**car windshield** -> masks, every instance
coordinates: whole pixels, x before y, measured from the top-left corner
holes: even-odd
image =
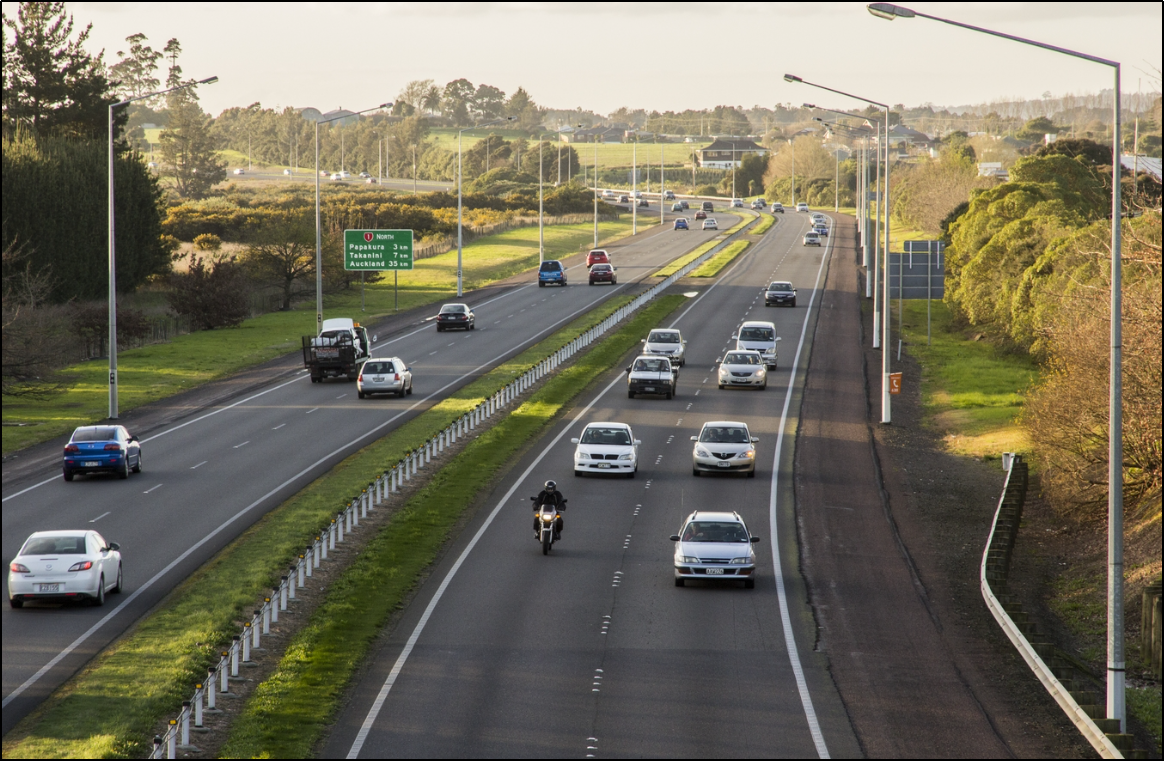
[[[463,313],[467,311],[467,308],[463,305],[454,304],[450,305],[446,305],[442,307],[441,312],[446,314],[453,313]]]
[[[638,359],[634,366],[634,370],[638,372],[670,372],[671,369],[669,361],[665,359]]]
[[[703,429],[699,441],[706,443],[750,443],[750,438],[747,429],[738,427],[707,426]]]
[[[790,283],[782,282],[773,282],[769,287],[769,291],[789,292],[792,290],[792,286]]]
[[[606,445],[631,445],[630,437],[626,429],[618,428],[588,427],[579,441],[583,444]]]
[[[379,374],[395,372],[393,363],[384,361],[369,361],[364,366],[364,373]]]
[[[20,551],[19,555],[42,555],[85,554],[85,535],[72,535],[68,536],[42,537],[31,537]]]
[[[761,364],[761,359],[758,355],[750,353],[738,352],[740,353],[729,353],[723,361],[724,364],[731,365],[757,365]]]
[[[741,330],[739,336],[739,340],[748,341],[770,341],[774,340],[774,332],[772,328],[756,327],[748,327]]]
[[[86,442],[109,441],[117,439],[117,429],[113,427],[88,427],[77,429],[73,435],[72,441],[77,442]]]
[[[653,331],[649,334],[648,341],[650,343],[671,343],[676,344],[680,342],[680,336],[677,332],[661,331]]]
[[[720,542],[749,543],[749,538],[747,532],[741,524],[733,522],[692,521],[685,529],[682,536],[682,542]]]
[[[539,271],[546,272],[555,272],[560,271],[561,267],[557,261],[547,261],[542,263]]]

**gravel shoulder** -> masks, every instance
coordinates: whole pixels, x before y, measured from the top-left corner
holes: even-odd
[[[837,260],[830,269],[804,398],[797,444],[796,483],[802,566],[819,626],[818,649],[828,655],[833,676],[865,754],[874,757],[1092,757],[1092,751],[1026,667],[985,608],[978,587],[978,564],[1004,474],[994,465],[946,454],[939,436],[924,426],[919,386],[920,369],[905,356],[893,369],[905,372],[905,392],[893,398],[893,425],[880,425],[880,351],[870,350],[871,315],[853,253],[854,226],[844,217],[837,225]]]

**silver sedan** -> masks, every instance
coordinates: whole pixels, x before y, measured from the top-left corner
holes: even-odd
[[[21,608],[26,601],[37,600],[60,602],[87,600],[98,606],[104,605],[106,592],[120,592],[123,584],[122,561],[118,543],[108,543],[97,531],[87,530],[38,531],[29,537],[9,566],[8,589],[11,608]]]
[[[763,390],[767,385],[767,373],[762,355],[757,351],[737,351],[728,352],[720,364],[718,371],[718,385],[719,389],[731,387],[751,387]]]
[[[699,435],[690,437],[695,443],[693,450],[693,476],[699,476],[707,472],[743,472],[750,478],[755,476],[755,465],[756,455],[755,444],[760,439],[751,435],[746,423],[734,421],[715,421],[705,423]]]

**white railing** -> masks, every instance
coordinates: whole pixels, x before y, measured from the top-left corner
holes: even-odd
[[[1005,485],[995,515],[980,567],[980,586],[986,605],[1002,629],[1044,687],[1060,706],[1068,718],[1102,758],[1125,758],[1121,752],[1077,702],[1049,668],[1012,618],[992,590],[988,574],[991,556],[1005,555],[1005,562],[1009,563],[1009,545],[1004,552],[996,543],[996,534],[1005,503],[1012,486],[1011,480],[1018,471],[1026,478],[1026,464],[1017,456],[1003,457],[1010,461]]]
[[[332,518],[290,566],[277,587],[271,591],[221,656],[217,664],[209,669],[205,681],[195,685],[193,694],[163,734],[154,736],[150,758],[175,758],[178,751],[196,752],[190,741],[191,731],[204,731],[204,715],[222,713],[216,706],[218,699],[236,697],[229,690],[230,680],[240,680],[240,668],[254,666],[253,658],[271,627],[296,599],[296,591],[303,588],[330,553],[359,527],[360,520],[391,496],[403,491],[418,473],[458,441],[470,435],[487,420],[509,407],[542,379],[551,374],[563,363],[586,348],[718,252],[734,235],[730,237],[618,309],[598,324],[583,332],[531,367],[411,452],[373,481]]]

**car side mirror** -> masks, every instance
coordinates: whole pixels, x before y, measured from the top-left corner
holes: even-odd
[[[757,536],[751,536],[750,539],[751,543],[756,543],[760,542],[761,538]]]
[[[625,368],[625,371],[628,375],[631,371],[631,367],[627,366],[629,367]]]
[[[715,361],[717,364],[722,362],[722,358],[718,357],[717,357]]]
[[[732,335],[730,338],[730,340],[738,340],[738,338],[736,335]]]
[[[132,435],[128,437],[127,441],[130,442],[137,442],[138,438],[135,436],[133,436]]]
[[[680,541],[680,536],[678,535],[671,535],[670,538],[671,541],[676,541],[674,542]]]
[[[640,446],[642,442],[640,441],[642,440],[635,439],[634,441],[634,445],[636,446]]]
[[[777,342],[779,342],[783,339],[779,337],[776,337],[775,340]]]
[[[119,543],[112,542],[108,545],[107,549],[113,551],[119,551],[120,547]]]
[[[644,344],[646,343],[646,339],[641,339],[640,343]]]
[[[758,437],[753,436],[749,438],[752,443],[758,443],[760,439],[759,438],[759,437]]]
[[[578,444],[580,440],[579,438],[571,438],[571,443],[576,444]]]
[[[691,436],[690,439],[692,441],[697,441],[699,437],[695,436]]]

